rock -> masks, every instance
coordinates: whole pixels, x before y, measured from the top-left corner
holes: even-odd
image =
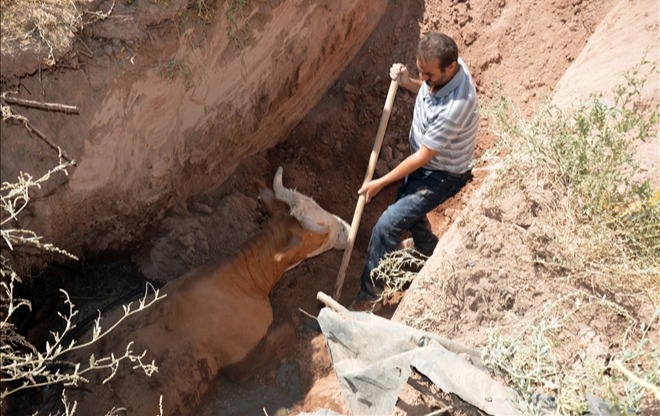
[[[145,231],[176,205],[218,188],[245,158],[278,144],[319,100],[348,64],[377,25],[387,6],[387,1],[345,0],[332,2],[332,13],[324,7],[295,8],[290,0],[262,6],[249,3],[239,24],[249,42],[240,49],[226,33],[228,22],[224,13],[216,13],[204,28],[205,43],[191,49],[190,42],[182,42],[172,25],[167,39],[163,27],[151,28],[162,21],[179,19],[186,10],[188,0],[165,1],[117,2],[113,13],[126,18],[109,18],[88,26],[90,33],[115,40],[125,49],[126,40],[148,34],[133,52],[139,59],[118,61],[114,57],[103,62],[97,59],[84,65],[85,70],[53,73],[44,72],[20,81],[25,90],[48,92],[42,100],[77,105],[82,113],[63,122],[60,114],[39,113],[39,129],[49,125],[57,134],[57,144],[76,160],[76,167],[70,169],[66,187],[57,186],[62,182],[52,181],[42,190],[44,197],[32,201],[34,227],[51,242],[79,254],[84,243],[87,252],[98,253],[101,249],[120,250],[144,237]],[[24,128],[6,128],[1,131],[3,147],[2,177],[17,177],[19,170],[42,175],[44,161],[15,156],[32,144],[34,155],[42,152],[43,141],[33,140]],[[155,69],[167,64],[173,76],[164,76]],[[366,120],[374,120],[372,109],[361,109]],[[3,46],[2,69],[11,67]],[[16,148],[13,155],[4,150]]]

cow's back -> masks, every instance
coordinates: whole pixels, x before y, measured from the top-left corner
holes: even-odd
[[[135,363],[124,362],[115,376],[105,384],[100,383],[109,374],[104,371],[90,377],[90,383],[79,390],[71,391],[70,398],[77,401],[79,414],[103,414],[114,407],[126,408],[126,414],[139,415],[159,415],[159,396],[163,396],[163,414],[191,414],[198,405],[201,398],[222,368],[240,361],[265,335],[272,321],[272,312],[267,295],[246,292],[234,283],[236,276],[230,278],[228,269],[221,262],[210,266],[201,266],[162,288],[161,292],[165,297],[149,308],[127,319],[89,350],[70,358],[86,363],[91,352],[98,358],[112,354],[122,355],[129,341],[133,342],[132,351],[139,354],[146,350],[145,363],[155,362],[159,371],[149,377],[138,369],[131,370]],[[102,322],[104,329],[117,321],[124,312],[121,308],[111,312]],[[223,284],[208,285],[203,281],[218,274],[226,277],[219,279]]]

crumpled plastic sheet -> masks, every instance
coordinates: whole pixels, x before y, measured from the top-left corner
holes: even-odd
[[[296,416],[344,416],[331,410],[324,409],[320,409],[315,412],[311,413],[307,412],[300,413]]]
[[[318,322],[325,336],[342,392],[352,416],[387,415],[393,412],[397,400],[413,369],[429,378],[437,387],[448,393],[454,393],[467,402],[489,414],[496,415],[523,415],[514,403],[515,392],[492,379],[488,373],[478,368],[460,355],[446,349],[430,334],[369,313],[355,312],[338,313],[327,307],[319,311]]]

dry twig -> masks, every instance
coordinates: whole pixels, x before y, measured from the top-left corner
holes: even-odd
[[[6,103],[12,104],[16,104],[21,106],[53,111],[61,111],[67,113],[71,113],[78,114],[79,110],[78,107],[74,106],[67,105],[55,103],[42,102],[31,100],[24,99],[16,97],[12,97],[6,96],[6,93],[3,93],[2,97]]]
[[[13,111],[13,109],[7,104],[13,100],[18,100],[7,96],[7,92],[4,92],[0,97],[0,101],[2,120],[14,119],[22,123],[28,131],[36,135],[52,148],[58,152],[58,156],[71,164],[75,164],[71,158],[57,145],[53,142],[41,131],[32,125],[28,118]],[[37,108],[62,111],[68,111],[63,108],[68,108],[69,113],[74,108],[77,113],[77,108],[72,106],[65,106],[60,104],[48,103],[39,103],[34,101],[18,99],[22,102],[19,105],[31,106]],[[31,103],[33,105],[26,105],[27,102]],[[42,107],[37,107],[38,104]]]

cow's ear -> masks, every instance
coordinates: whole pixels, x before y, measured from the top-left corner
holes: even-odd
[[[266,187],[262,184],[259,188],[259,194],[260,198],[263,202],[268,214],[272,216],[275,210],[274,206],[275,196],[272,190]]]
[[[330,231],[330,227],[326,225],[321,225],[309,218],[305,217],[300,219],[299,218],[299,222],[304,229],[316,234],[326,234]]]
[[[274,259],[276,262],[280,262],[294,254],[302,246],[302,242],[301,238],[297,235],[293,234],[289,238],[286,245],[283,250],[279,252],[274,255]]]

